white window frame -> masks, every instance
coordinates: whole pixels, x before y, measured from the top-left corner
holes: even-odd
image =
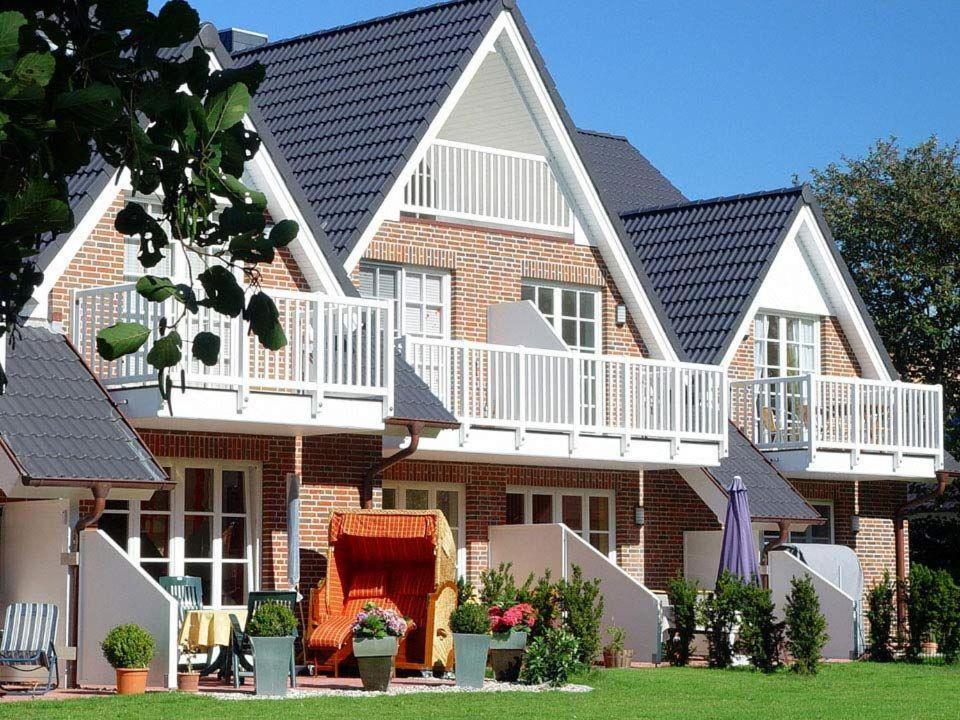
[[[239,462],[185,459],[161,459],[157,461],[162,467],[169,468],[171,480],[177,484],[171,491],[169,514],[171,518],[168,552],[170,575],[184,575],[186,563],[208,560],[186,558],[184,533],[185,507],[185,472],[187,468],[210,469],[214,471],[213,512],[191,512],[190,515],[208,515],[212,518],[211,577],[211,604],[204,606],[213,609],[232,609],[245,607],[222,605],[222,564],[246,564],[246,585],[248,592],[259,589],[260,578],[261,532],[260,484],[261,470],[259,465]],[[222,513],[222,471],[239,471],[245,473],[247,487],[245,489],[245,560],[225,560],[222,556],[222,518],[235,515]],[[152,562],[141,558],[140,538],[141,500],[129,500],[127,510],[115,509],[106,510],[105,514],[126,514],[128,539],[126,550],[131,562],[140,565]],[[156,511],[147,511],[147,514],[161,514]]]
[[[459,525],[456,529],[457,561],[458,575],[465,576],[466,572],[466,485],[461,483],[437,483],[413,481],[401,481],[383,480],[382,488],[393,490],[396,494],[396,509],[405,509],[407,490],[426,490],[428,494],[428,506],[433,509],[437,509],[436,496],[437,491],[453,491],[458,493],[458,507]]]
[[[549,318],[541,312],[545,320],[552,325],[558,336],[563,340],[563,320],[572,320],[577,323],[578,341],[580,333],[579,323],[591,319],[594,325],[595,341],[593,349],[584,349],[578,345],[572,348],[581,352],[589,354],[601,354],[603,345],[602,310],[602,294],[600,289],[594,286],[565,283],[529,278],[522,278],[521,283],[521,293],[525,287],[535,288],[536,292],[553,291],[553,317]],[[567,316],[563,316],[562,298],[564,290],[577,292],[577,308],[579,313],[580,305],[580,293],[592,294],[594,298],[594,311],[593,318]],[[534,300],[534,305],[539,309],[538,303]]]
[[[396,264],[363,260],[359,267],[359,271],[372,270],[378,274],[382,272],[395,272],[397,276],[397,298],[381,298],[375,294],[375,298],[392,301],[394,305],[395,325],[396,336],[409,335],[417,337],[440,339],[449,339],[451,335],[451,314],[452,310],[451,289],[451,273],[446,269],[423,266]],[[436,276],[441,279],[441,301],[439,305],[427,302],[424,298],[415,302],[406,297],[407,275]],[[421,315],[421,328],[425,327],[424,317],[426,309],[432,307],[440,308],[441,316],[441,330],[439,335],[409,332],[405,325],[406,309],[408,305],[419,307]]]
[[[829,544],[835,544],[835,506],[832,500],[811,499],[806,502],[819,512],[821,508],[829,508],[828,522],[829,536]],[[813,533],[813,525],[809,525],[804,531],[793,531],[790,535],[790,542],[799,544],[810,543],[814,542]]]
[[[778,345],[778,364],[776,368],[779,377],[791,377],[810,373],[818,374],[821,366],[821,318],[818,316],[760,310],[756,315],[754,321],[754,355],[755,377],[759,379],[772,376],[767,374],[769,367],[766,361],[765,351],[767,343],[774,342]],[[792,342],[787,340],[787,323],[790,319],[811,324],[812,334],[813,356],[813,367],[809,369],[800,368],[799,373],[795,370],[788,367],[786,347]],[[779,338],[775,341],[769,341],[762,333],[765,319],[773,317],[777,317],[779,325],[778,332]],[[798,357],[802,358],[802,352]]]
[[[507,485],[505,494],[519,494],[524,496],[524,524],[532,524],[533,520],[532,495],[549,495],[553,497],[552,503],[553,523],[562,523],[562,496],[578,496],[583,497],[581,531],[570,529],[579,535],[590,545],[590,532],[606,532],[599,530],[591,531],[589,520],[589,497],[605,497],[608,501],[609,549],[607,556],[613,562],[617,562],[616,527],[616,499],[614,490],[603,489],[526,486]]]

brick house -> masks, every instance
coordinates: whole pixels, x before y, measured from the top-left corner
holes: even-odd
[[[212,369],[185,362],[186,391],[162,403],[141,354],[108,364],[95,354],[96,330],[125,318],[156,324],[165,310],[139,301],[130,281],[141,273],[134,245],[112,228],[116,212],[134,198],[123,176],[97,159],[71,185],[79,226],[42,257],[46,278],[31,310],[31,320],[63,327],[175,484],[149,498],[113,490],[97,533],[130,567],[141,607],[166,606],[153,580],[169,573],[201,576],[205,603],[217,608],[243,605],[248,590],[287,586],[286,487],[291,475],[301,481],[301,589],[323,577],[328,512],[345,507],[440,508],[457,536],[459,572],[474,580],[491,561],[506,559],[532,569],[559,550],[536,527],[563,527],[563,549],[589,559],[610,586],[651,611],[631,627],[631,642],[647,656],[659,652],[665,583],[679,572],[709,584],[716,565],[728,484],[739,474],[749,489],[758,546],[775,540],[848,546],[860,561],[867,586],[894,565],[893,517],[910,481],[932,481],[944,463],[941,390],[900,382],[807,188],[690,202],[624,138],[575,127],[516,6],[508,0],[460,0],[275,42],[206,26],[197,40],[219,66],[260,61],[268,73],[249,121],[264,138],[249,178],[267,197],[271,217],[298,220],[301,236],[263,272],[263,284],[277,298],[289,345],[266,354],[247,337],[241,323],[200,315],[194,322],[221,335],[224,355]],[[79,647],[81,675],[91,681],[102,672],[88,648]],[[91,502],[78,487],[63,496],[76,516]],[[416,434],[415,454],[380,473],[382,462],[406,448]],[[36,496],[14,484],[0,500]],[[160,269],[175,277],[185,272],[174,258]]]

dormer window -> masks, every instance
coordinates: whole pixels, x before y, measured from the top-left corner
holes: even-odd
[[[768,314],[759,314],[755,321],[755,372],[757,378],[781,377],[802,375],[818,372],[819,344],[819,320],[815,318]]]

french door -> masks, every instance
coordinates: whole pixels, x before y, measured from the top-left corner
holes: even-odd
[[[508,487],[506,494],[506,524],[536,524],[563,523],[611,560],[616,560],[614,495],[612,491],[584,489],[524,487]]]
[[[382,492],[382,509],[397,509],[420,510],[437,509],[442,511],[447,520],[457,546],[457,562],[458,574],[464,575],[466,570],[465,515],[465,493],[463,484],[450,483],[394,482],[384,480]]]

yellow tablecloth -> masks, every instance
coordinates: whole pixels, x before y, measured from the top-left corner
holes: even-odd
[[[219,646],[227,646],[231,644],[231,627],[230,616],[235,615],[241,627],[245,626],[247,612],[244,608],[236,610],[201,610],[191,611],[186,614],[180,633],[178,641],[181,646],[186,645],[204,650]]]

